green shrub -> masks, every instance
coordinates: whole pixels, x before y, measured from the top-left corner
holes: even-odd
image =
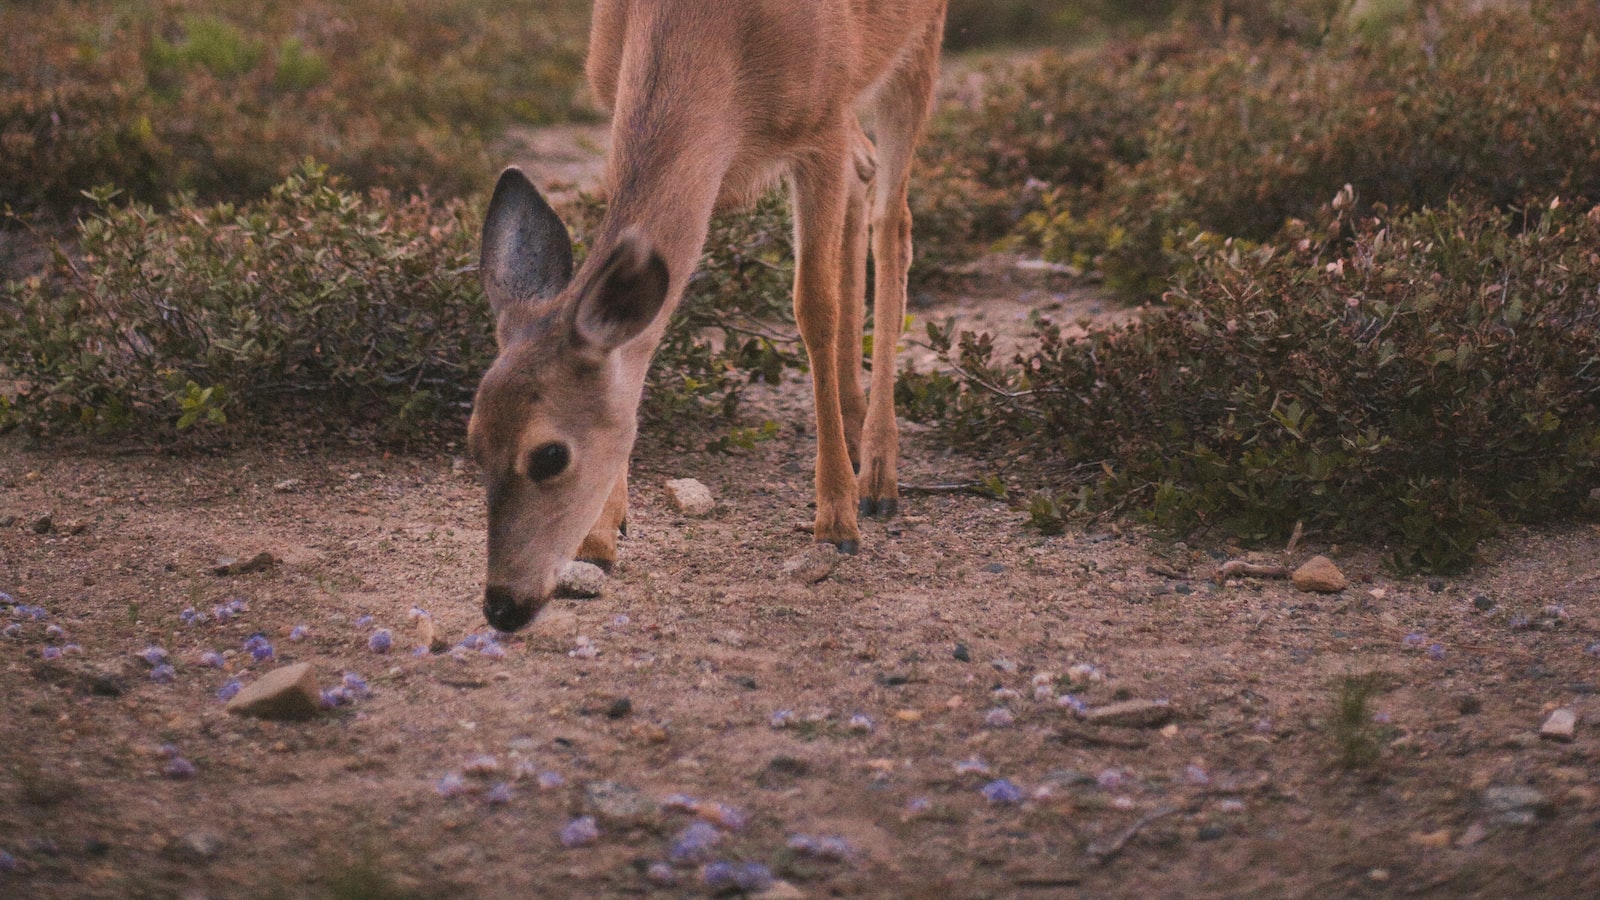
[[[321,168],[308,165],[261,200],[243,205],[205,205],[180,197],[165,214],[142,204],[117,207],[109,191],[97,194],[97,212],[81,223],[72,255],[58,247],[49,272],[5,287],[0,296],[0,386],[14,385],[0,407],[0,425],[19,424],[36,431],[65,428],[112,435],[132,429],[228,427],[231,431],[283,427],[339,435],[351,428],[389,438],[414,438],[436,423],[459,421],[495,351],[490,320],[475,275],[480,209],[474,204],[348,192]],[[784,332],[792,276],[786,207],[770,197],[753,212],[713,222],[708,260],[696,277],[653,367],[644,416],[683,425],[687,416],[734,409],[744,384],[802,364],[794,338]],[[569,215],[580,243],[599,218],[600,204],[586,197]]]
[[[488,148],[511,122],[544,123],[582,115],[582,62],[588,4],[579,0],[514,0],[489,5],[456,0],[408,0],[402,2],[306,0],[283,4],[208,4],[195,0],[168,0],[159,4],[109,4],[71,0],[0,5],[0,202],[22,210],[71,211],[92,185],[114,183],[145,203],[185,190],[210,199],[258,198],[308,156],[320,158],[354,185],[458,195],[473,192],[495,172]]]
[[[1600,112],[1592,86],[1600,80],[1600,6],[1568,0],[1544,0],[1529,7],[1446,2],[1436,18],[1382,4],[1306,3],[1228,6],[1227,25],[1192,13],[1183,24],[1132,41],[1070,54],[1050,54],[1010,70],[999,68],[978,79],[982,90],[946,100],[922,157],[924,181],[917,199],[924,242],[939,250],[1014,235],[1049,258],[1099,270],[1112,290],[1131,299],[1154,299],[1187,264],[1180,246],[1197,230],[1266,241],[1289,219],[1306,219],[1344,184],[1354,184],[1358,197],[1398,211],[1475,197],[1505,209],[1530,197],[1565,196],[1576,202],[1600,202]],[[1299,29],[1270,26],[1278,20],[1320,23]]]
[[[1299,225],[1276,247],[1200,235],[1183,248],[1198,261],[1162,307],[1135,324],[1071,341],[1047,323],[1038,348],[1007,366],[996,363],[984,337],[933,330],[934,343],[967,374],[961,392],[926,388],[913,377],[905,393],[925,392],[956,438],[974,447],[998,447],[1078,486],[1058,504],[1065,509],[1136,508],[1158,524],[1182,530],[1215,527],[1250,540],[1285,536],[1300,522],[1318,536],[1391,542],[1398,565],[1448,571],[1470,562],[1477,543],[1507,521],[1528,522],[1578,511],[1600,480],[1600,210],[1561,204],[1515,217],[1477,205],[1358,220],[1352,196],[1345,192],[1316,232]]]

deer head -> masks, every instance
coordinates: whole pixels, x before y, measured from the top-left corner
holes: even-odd
[[[635,436],[643,372],[625,365],[621,349],[645,333],[662,308],[668,292],[668,266],[639,232],[629,230],[609,241],[602,238],[574,278],[572,248],[565,225],[519,169],[510,168],[499,178],[483,227],[480,276],[495,319],[499,355],[480,383],[468,429],[469,450],[483,471],[488,501],[488,564],[484,611],[490,626],[510,632],[528,623],[550,599],[562,568],[571,561],[599,515],[612,488],[625,473]]]

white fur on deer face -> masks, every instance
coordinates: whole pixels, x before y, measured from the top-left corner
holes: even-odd
[[[559,219],[518,169],[503,174],[485,220],[480,274],[498,325],[499,356],[479,386],[468,434],[470,451],[484,472],[488,503],[488,570],[483,610],[490,625],[512,632],[529,622],[549,600],[562,568],[571,561],[599,516],[613,487],[625,473],[636,432],[636,414],[642,380],[625,366],[621,348],[644,332],[654,320],[667,294],[667,266],[642,237],[629,232],[600,247],[574,279],[570,241]]]

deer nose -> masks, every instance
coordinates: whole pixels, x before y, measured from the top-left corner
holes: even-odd
[[[515,632],[530,622],[538,610],[539,605],[532,601],[520,602],[509,589],[497,586],[490,586],[486,589],[483,607],[484,614],[489,625],[499,631],[507,633]]]

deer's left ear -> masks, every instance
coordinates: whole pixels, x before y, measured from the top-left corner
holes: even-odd
[[[484,221],[480,262],[480,278],[494,315],[498,320],[511,305],[536,298],[551,299],[567,286],[573,275],[572,244],[565,225],[520,169],[512,167],[505,170],[499,179]]]
[[[626,231],[607,256],[594,279],[582,291],[578,300],[573,321],[574,334],[579,343],[604,353],[617,349],[642,334],[658,316],[666,300],[669,287],[669,272],[666,262],[638,230]]]

